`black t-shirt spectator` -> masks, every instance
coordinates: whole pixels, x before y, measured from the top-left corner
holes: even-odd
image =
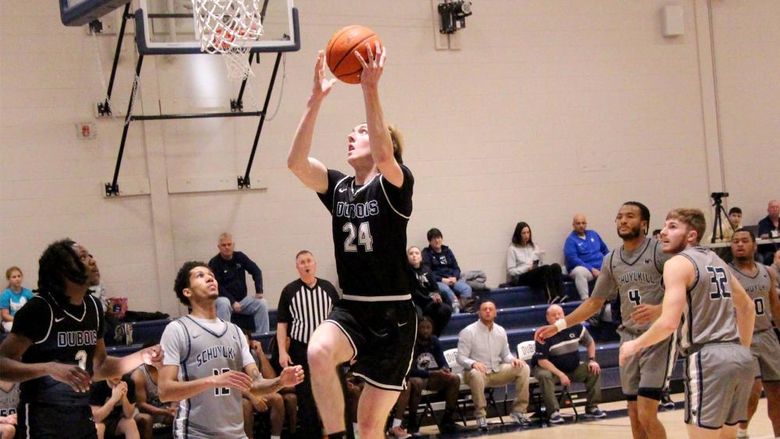
[[[561,371],[567,374],[574,372],[580,364],[579,351],[579,345],[587,346],[593,341],[588,331],[580,324],[565,329],[546,340],[544,344],[536,343],[536,351],[534,357],[534,363],[538,365],[539,360],[546,359]]]
[[[91,384],[90,406],[103,406],[107,400],[112,396],[112,389],[105,380]],[[127,385],[127,398],[130,403],[136,403],[135,390],[135,386],[133,380],[128,376],[123,376],[122,379]],[[118,419],[122,417],[122,403],[117,403],[110,414],[105,418],[104,423],[110,419]]]
[[[212,270],[219,285],[219,294],[229,299],[231,303],[239,302],[247,296],[247,290],[246,275],[247,271],[252,277],[255,285],[255,290],[258,294],[263,292],[263,285],[262,272],[258,265],[242,252],[235,251],[232,258],[228,260],[223,259],[219,254],[213,257],[209,262],[209,266]]]

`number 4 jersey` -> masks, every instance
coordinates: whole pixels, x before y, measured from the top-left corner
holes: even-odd
[[[103,336],[104,324],[102,306],[88,293],[79,306],[68,303],[59,303],[50,293],[42,293],[29,301],[15,316],[12,333],[33,341],[22,357],[23,363],[34,363],[55,362],[65,364],[78,365],[92,375],[93,357],[97,342]],[[89,394],[75,392],[69,385],[62,383],[47,375],[21,384],[21,402],[26,403],[35,402],[61,406],[65,405],[84,406],[89,405]]]
[[[612,250],[604,259],[600,274],[597,279],[592,296],[605,298],[609,301],[619,294],[622,320],[622,329],[636,335],[646,330],[651,324],[639,325],[630,319],[631,314],[639,304],[657,305],[662,303],[664,292],[662,273],[664,264],[670,257],[663,253],[659,241],[647,237],[634,251],[628,251],[622,247]]]
[[[332,215],[333,236],[337,269],[340,285],[346,296],[397,296],[411,294],[411,275],[406,255],[406,227],[412,211],[413,176],[407,167],[400,165],[404,179],[401,188],[393,186],[380,173],[360,187],[355,184],[355,178],[334,170],[328,170],[328,191],[318,195]]]

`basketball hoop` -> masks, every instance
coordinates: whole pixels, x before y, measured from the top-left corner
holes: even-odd
[[[229,78],[242,80],[253,75],[247,55],[250,49],[249,43],[258,40],[264,31],[261,20],[262,2],[258,0],[192,0],[194,20],[196,24],[196,31],[201,40],[201,48],[203,52],[222,55],[228,71]]]

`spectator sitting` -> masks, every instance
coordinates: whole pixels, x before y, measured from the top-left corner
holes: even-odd
[[[22,286],[23,274],[19,267],[13,266],[6,270],[6,278],[8,282],[8,286],[0,295],[0,321],[2,321],[2,329],[10,333],[13,324],[14,316],[19,309],[33,297],[32,291]]]
[[[135,420],[134,387],[132,382],[123,378],[109,378],[105,381],[101,381],[92,384],[90,399],[90,404],[97,431],[97,439],[111,438],[123,435],[127,439],[136,439],[140,438],[139,428]],[[147,414],[138,414],[141,418],[151,426],[151,417]],[[143,439],[151,439],[150,435]]]
[[[5,381],[0,381],[0,439],[13,439],[16,432],[17,418],[16,413],[19,402],[19,384]]]
[[[530,367],[522,360],[514,357],[509,348],[505,329],[494,322],[497,313],[495,303],[488,299],[481,302],[478,313],[479,319],[459,332],[457,362],[464,367],[464,381],[470,387],[478,426],[483,430],[487,429],[486,412],[485,388],[505,385],[514,382],[515,396],[511,416],[517,423],[523,426],[531,425],[525,414],[529,400],[529,383]]]
[[[587,230],[587,221],[585,215],[578,214],[573,217],[572,225],[573,230],[565,240],[564,251],[568,276],[574,280],[576,288],[581,300],[587,299],[589,295],[588,283],[598,277],[604,256],[610,251],[598,233],[592,230]]]
[[[780,237],[780,200],[771,200],[768,204],[767,211],[768,215],[758,222],[758,234],[760,238]]]
[[[454,254],[448,246],[443,245],[443,234],[438,228],[431,228],[427,233],[427,238],[430,245],[422,250],[422,256],[423,264],[430,268],[440,291],[446,295],[452,305],[455,314],[459,313],[461,309],[465,309],[469,303],[472,295],[472,288],[462,279],[460,279],[461,271]]]
[[[244,428],[248,439],[254,439],[254,411],[261,413],[269,413],[270,421],[270,439],[280,439],[283,428],[286,414],[290,415],[290,424],[291,433],[295,433],[297,400],[294,389],[283,388],[278,392],[261,395],[255,395],[248,392],[244,394],[243,404],[244,416]],[[261,343],[255,340],[248,339],[250,351],[263,377],[267,379],[276,378],[277,375],[264,352]]]
[[[219,253],[209,261],[209,265],[219,285],[219,296],[216,303],[218,317],[227,322],[231,321],[230,317],[231,311],[238,314],[254,316],[254,335],[261,335],[269,332],[269,320],[267,304],[263,296],[263,283],[261,270],[248,256],[239,251],[235,251],[233,237],[228,233],[222,233],[219,237],[218,243]],[[247,293],[246,275],[248,271],[251,275],[255,285],[255,295],[250,297]]]
[[[544,252],[533,241],[530,226],[524,222],[519,222],[516,226],[512,237],[512,241],[507,252],[507,271],[508,283],[513,286],[525,285],[544,290],[546,294],[546,302],[554,303],[565,300],[561,275],[562,271],[560,265],[556,263],[544,266],[542,259]]]
[[[392,437],[408,437],[401,424],[407,405],[410,419],[408,424],[410,432],[418,432],[416,414],[423,390],[440,391],[445,394],[445,411],[439,426],[441,433],[453,433],[458,430],[452,418],[456,409],[460,383],[460,379],[458,375],[451,372],[438,339],[433,333],[433,323],[431,319],[423,316],[418,327],[418,337],[416,341],[412,365],[407,381],[407,387],[401,392],[396,407],[396,412],[391,429],[387,434]]]
[[[131,375],[135,392],[135,399],[137,407],[140,413],[149,415],[152,418],[151,427],[157,424],[168,426],[172,426],[177,408],[177,403],[164,403],[159,400],[158,377],[158,370],[162,367],[162,363],[158,361],[150,365],[144,364],[138,367]],[[152,431],[140,431],[142,437],[151,437]],[[153,345],[150,343],[143,346],[145,347]]]
[[[586,416],[600,418],[605,417],[605,413],[600,410],[597,405],[601,399],[600,367],[596,360],[596,346],[595,342],[583,325],[577,324],[558,333],[546,340],[544,344],[536,343],[536,350],[534,358],[536,364],[534,374],[538,381],[544,404],[551,424],[556,424],[565,422],[559,412],[559,404],[555,397],[555,384],[557,380],[564,387],[569,387],[572,381],[585,383],[586,389]],[[552,305],[547,309],[546,317],[548,324],[554,324],[557,320],[565,318],[563,309],[558,305]],[[587,346],[588,363],[580,362],[578,349],[579,345]]]
[[[763,239],[772,238],[780,238],[780,200],[771,200],[768,204],[767,211],[768,215],[758,222],[758,236]],[[777,249],[777,244],[763,244],[758,247],[758,251],[761,255],[760,258],[765,265],[772,265],[774,253]]]
[[[415,304],[419,308],[418,315],[428,316],[433,324],[433,332],[437,337],[440,336],[450,319],[453,311],[452,307],[440,294],[432,273],[428,267],[422,265],[421,253],[419,247],[411,246],[407,251],[408,260],[415,277],[413,285],[412,298]]]

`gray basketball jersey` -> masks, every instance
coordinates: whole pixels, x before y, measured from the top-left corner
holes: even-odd
[[[187,381],[210,377],[232,370],[237,371],[243,370],[242,348],[241,341],[244,336],[236,325],[227,322],[223,331],[216,333],[187,316],[183,316],[172,323],[185,332],[187,341],[185,345],[186,351],[180,356],[179,381]],[[230,388],[214,388],[180,402],[174,426],[174,437],[179,438],[245,438],[243,426],[242,396],[240,392]]]
[[[682,354],[686,355],[698,349],[703,345],[711,343],[739,342],[739,335],[737,327],[736,315],[732,300],[730,282],[731,277],[727,264],[708,248],[696,246],[687,249],[679,254],[689,260],[694,264],[696,274],[694,284],[687,291],[687,305],[683,315],[683,322],[680,332],[680,345]]]
[[[8,416],[17,412],[17,407],[19,403],[19,397],[20,391],[18,383],[14,383],[8,392],[0,388],[0,417]]]
[[[729,264],[732,273],[742,286],[754,302],[756,315],[754,327],[754,332],[759,332],[773,328],[771,309],[769,298],[769,293],[771,286],[771,279],[766,266],[756,261],[757,273],[752,277],[747,274],[740,271],[734,263]]]
[[[615,298],[619,294],[622,319],[622,327],[632,333],[637,334],[645,331],[651,324],[640,325],[630,320],[630,315],[638,305],[645,304],[656,305],[662,303],[664,293],[662,272],[664,264],[669,257],[662,252],[659,241],[651,238],[645,238],[644,242],[635,250],[629,252],[622,247],[612,250],[603,260],[601,272],[597,279],[592,295],[596,297],[602,297],[609,301]]]

